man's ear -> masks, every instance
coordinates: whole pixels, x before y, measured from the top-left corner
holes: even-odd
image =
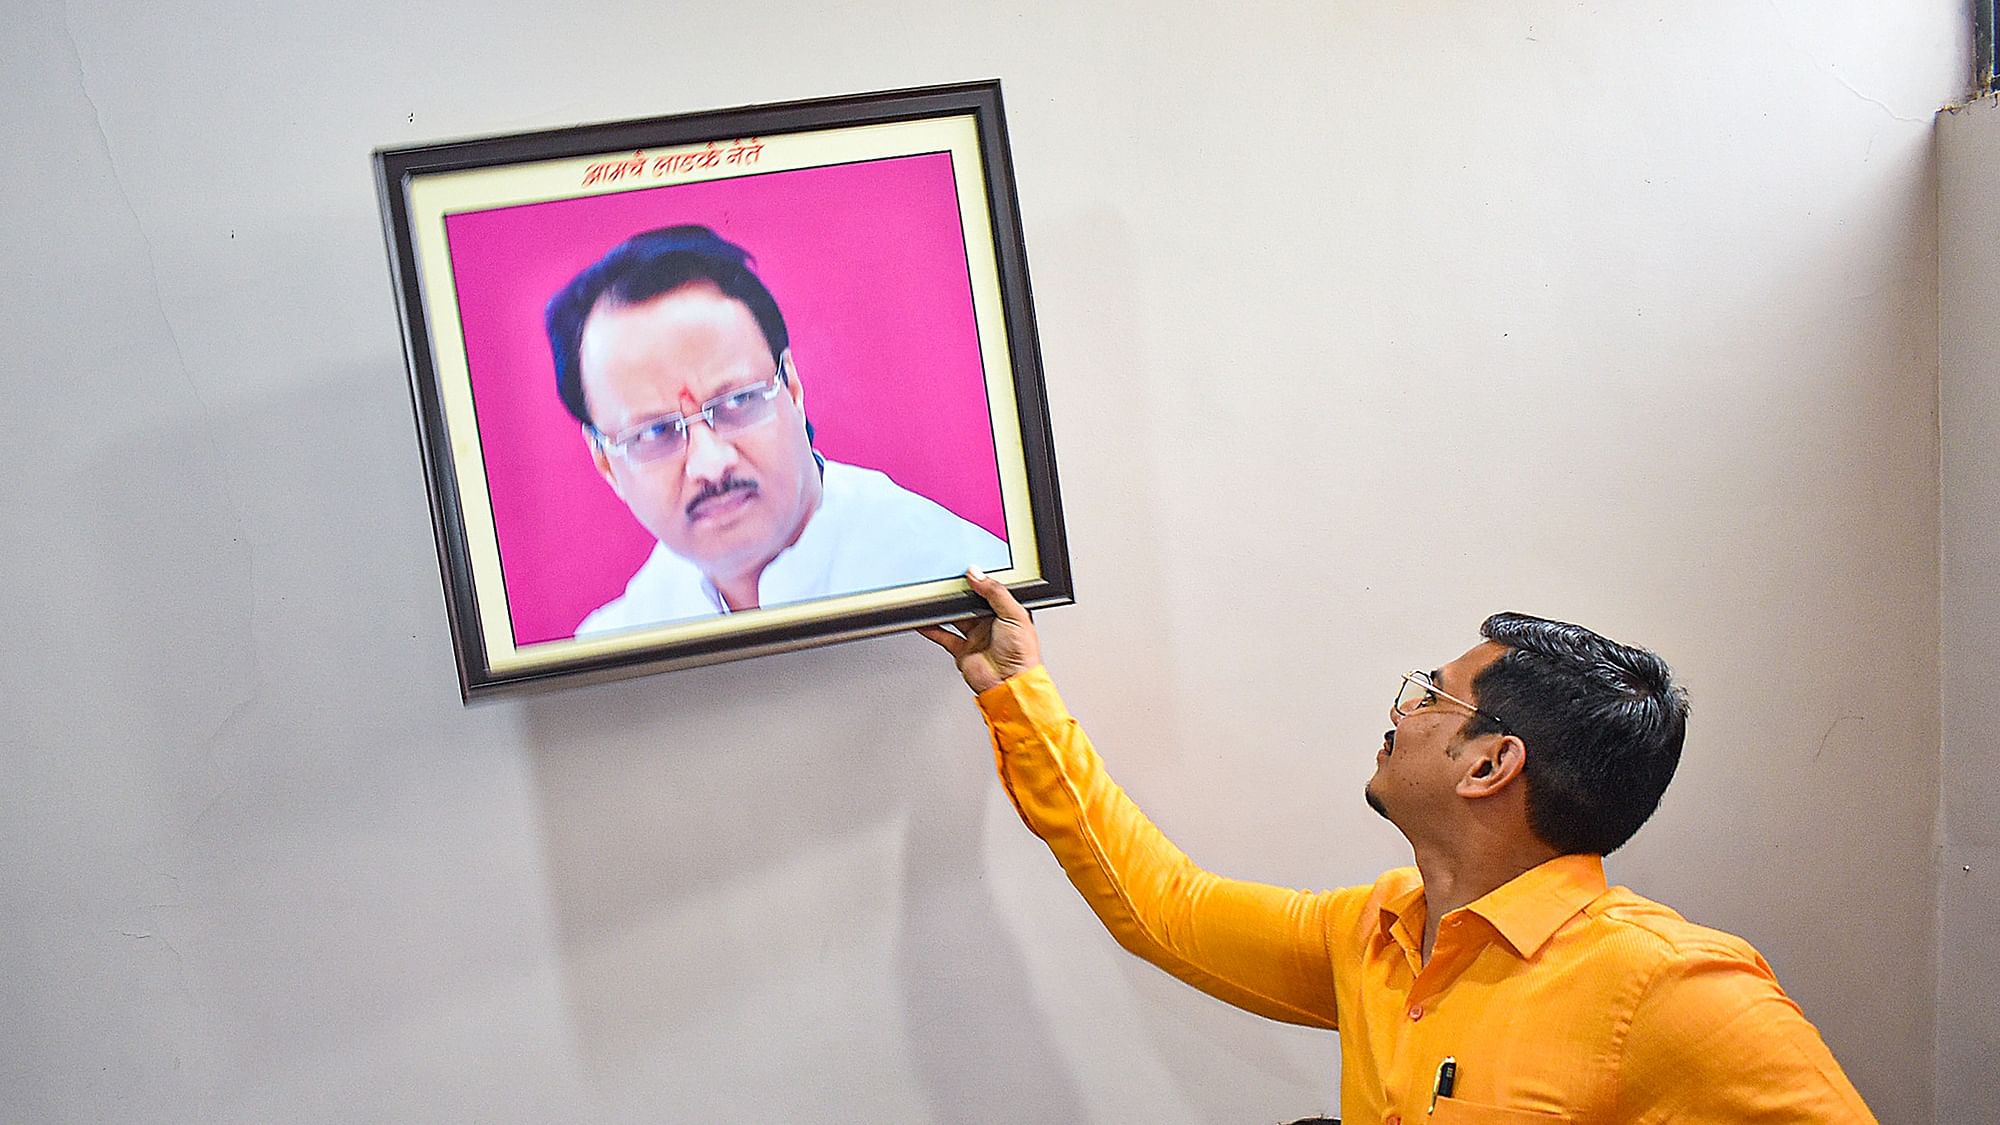
[[[795,359],[791,350],[787,348],[780,354],[779,362],[787,374],[786,390],[802,414],[804,410],[804,390]]]
[[[582,423],[580,430],[582,438],[590,452],[594,466],[613,491],[623,500],[622,491],[610,465],[609,456],[590,425]]]
[[[1455,788],[1458,796],[1474,799],[1496,796],[1520,778],[1525,765],[1525,746],[1518,736],[1506,734],[1471,741],[1465,744],[1465,752],[1460,755],[1461,777]]]

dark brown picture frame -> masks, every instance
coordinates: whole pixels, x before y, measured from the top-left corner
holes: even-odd
[[[1050,423],[1000,88],[998,80],[763,105],[379,150],[374,165],[461,690],[463,697],[636,675],[837,643],[970,616],[985,609],[961,579],[929,581],[738,613],[700,622],[667,622],[608,639],[521,640],[500,627],[510,620],[485,460],[492,453],[472,407],[471,367],[442,225],[456,203],[438,203],[467,183],[514,184],[494,196],[508,203],[566,200],[658,186],[661,178],[722,179],[741,174],[722,153],[815,153],[936,128],[957,138],[959,166],[978,170],[961,178],[959,196],[987,386],[998,389],[989,406],[1002,479],[1009,482],[1005,516],[1015,565],[998,574],[1030,608],[1069,604],[1073,595]],[[809,169],[829,157],[793,156],[796,167]],[[535,186],[560,181],[575,189]]]

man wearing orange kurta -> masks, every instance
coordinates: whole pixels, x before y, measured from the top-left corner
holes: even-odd
[[[922,631],[951,653],[988,721],[1002,783],[1027,826],[1045,841],[1104,924],[1124,947],[1215,997],[1272,1019],[1341,1031],[1343,1117],[1349,1124],[1430,1120],[1438,1125],[1531,1122],[1870,1122],[1874,1119],[1815,1030],[1751,946],[1605,881],[1601,857],[1624,843],[1656,807],[1679,759],[1688,705],[1659,657],[1568,624],[1503,613],[1486,621],[1483,643],[1435,672],[1405,675],[1365,797],[1411,841],[1416,866],[1388,871],[1372,885],[1315,893],[1220,878],[1197,867],[1163,836],[1112,781],[1043,667],[1030,616],[1001,584],[974,571],[969,579],[997,616]]]

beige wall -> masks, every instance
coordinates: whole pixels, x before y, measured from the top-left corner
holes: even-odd
[[[2000,104],[1989,98],[1940,116],[1940,423],[1942,454],[1941,539],[1941,659],[1943,690],[1937,1019],[1938,1121],[2000,1120],[2000,1086],[1993,1081],[1994,1060],[2000,1059],[2000,1009],[1987,986],[2000,968],[1994,949],[2000,929],[2000,753],[1991,701],[2000,673],[1994,639],[2000,632],[2000,422],[2000,297],[2000,203],[1996,203],[1993,180],[2000,163]]]
[[[9,342],[0,410],[0,581],[8,591],[0,752],[0,1117],[8,1120],[1265,1121],[1333,1106],[1335,1041],[1231,1012],[1130,961],[1104,937],[996,792],[977,719],[938,654],[905,637],[463,709],[458,705],[366,153],[383,144],[991,75],[1005,78],[1080,599],[1044,617],[1050,663],[1121,777],[1192,853],[1227,873],[1319,886],[1367,879],[1407,854],[1358,799],[1397,672],[1455,656],[1496,608],[1565,616],[1664,651],[1694,690],[1696,721],[1681,779],[1613,876],[1758,944],[1887,1122],[1932,1119],[1938,774],[1937,187],[1930,114],[1960,92],[1965,46],[1958,0],[1746,4],[1364,3],[1197,5],[790,3],[625,6],[593,19],[552,4],[89,5],[20,0],[6,10],[0,278]]]

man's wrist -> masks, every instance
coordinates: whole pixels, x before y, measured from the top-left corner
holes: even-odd
[[[1024,677],[1040,668],[1039,664],[1022,667],[1012,672],[1003,675],[997,669],[993,672],[998,678],[985,687],[975,688],[975,699],[982,702],[992,698],[1000,698],[1009,692],[1010,688]]]
[[[1068,712],[1044,666],[1037,664],[1020,671],[977,695],[976,703],[989,725],[1010,725],[1026,723],[1029,727],[1059,721]]]

